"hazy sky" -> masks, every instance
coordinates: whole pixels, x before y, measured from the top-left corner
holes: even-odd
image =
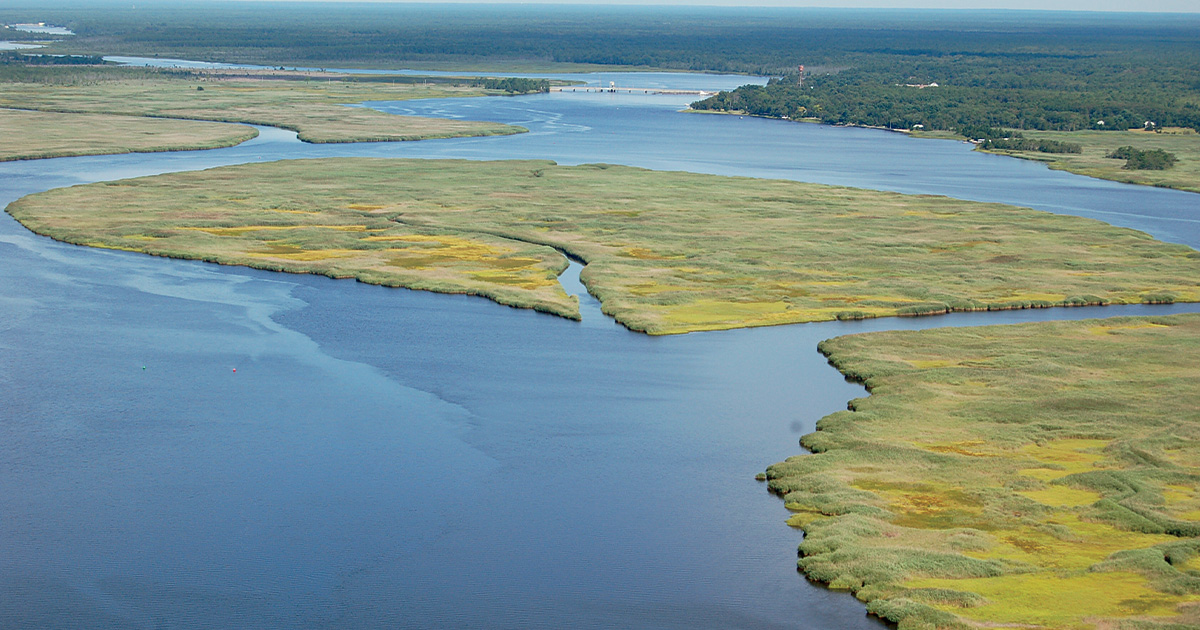
[[[331,0],[336,1],[413,2],[438,4],[457,3],[586,5],[591,4],[624,5],[662,5],[685,6],[689,5],[722,6],[812,7],[896,8],[979,9],[998,9],[1143,12],[1179,12],[1200,13],[1200,0],[1140,0],[1134,3],[1127,0],[752,0],[748,2],[739,2],[728,0],[653,0],[649,2],[641,0],[419,0]]]

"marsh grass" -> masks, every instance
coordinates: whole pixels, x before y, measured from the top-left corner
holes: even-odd
[[[1200,315],[1181,315],[855,335],[824,341],[819,348],[847,376],[865,383],[872,395],[850,401],[849,410],[825,416],[801,442],[815,453],[770,466],[766,473],[770,488],[783,496],[794,517],[788,522],[806,530],[799,566],[811,577],[854,592],[871,610],[908,628],[943,628],[1018,624],[1057,628],[1123,627],[1121,620],[1137,621],[1147,628],[1168,621],[1194,627],[1200,600],[1200,572],[1194,562],[1200,547]]]
[[[553,312],[577,314],[547,274],[566,265],[558,250],[588,262],[581,277],[606,312],[631,329],[659,334],[824,320],[1070,305],[1200,299],[1200,252],[1101,222],[1008,206],[780,181],[656,171],[609,165],[559,166],[547,161],[494,162],[368,159],[325,159],[252,164],[63,189],[28,197],[10,205],[9,212],[34,231],[71,242],[288,270],[324,273],[434,290],[479,292],[509,304],[546,309],[550,293],[555,293]],[[409,239],[416,234],[458,239],[435,250]],[[513,257],[540,259],[522,275],[503,268]],[[364,227],[361,233],[312,226],[339,223]],[[473,243],[496,249],[488,254],[467,254]]]
[[[74,114],[0,109],[0,161],[47,158],[86,155],[207,149],[233,146],[257,136],[257,130],[247,126],[195,121],[174,121],[141,117],[94,114]]]
[[[1021,131],[1030,139],[1062,141],[1082,145],[1081,154],[1051,154],[1029,151],[994,150],[990,152],[1046,162],[1051,168],[1109,180],[1200,192],[1200,134],[1190,129],[1167,129],[1160,132],[1146,131],[1088,131],[1066,132],[1042,131]],[[1163,170],[1133,170],[1125,168],[1127,159],[1109,157],[1115,150],[1126,146],[1142,151],[1164,151],[1175,156],[1178,160],[1171,168]]]
[[[398,141],[521,133],[524,128],[494,123],[395,115],[364,107],[346,107],[361,102],[487,95],[501,92],[442,84],[424,85],[411,83],[393,84],[331,79],[275,80],[268,78],[233,78],[218,74],[197,76],[131,69],[110,68],[82,71],[71,69],[41,69],[28,75],[15,73],[0,84],[0,108],[61,113],[82,113],[267,125],[296,131],[301,140],[316,143]],[[121,131],[140,133],[143,128],[166,134],[164,123],[147,122],[140,129],[133,120],[118,126],[91,127],[92,118],[60,116],[59,137],[74,134],[81,139],[74,152],[54,138],[45,147],[37,137],[0,136],[0,152],[9,155],[81,155],[98,153],[98,147],[111,147],[112,151],[139,150],[126,145],[138,145],[143,139],[120,136]],[[209,137],[198,136],[182,148],[207,148],[234,134],[244,135],[246,131],[179,125],[196,135],[209,128]]]

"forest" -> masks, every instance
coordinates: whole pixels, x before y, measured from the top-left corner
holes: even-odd
[[[795,73],[770,80],[766,86],[749,85],[693,103],[693,109],[743,112],[761,116],[891,128],[959,131],[978,126],[1061,131],[1141,129],[1146,126],[1188,127],[1200,130],[1200,108],[1197,97],[1200,75],[1196,54],[1161,58],[1124,51],[1120,53],[1094,53],[1072,57],[1054,55],[1021,60],[1017,54],[989,56],[965,53],[948,57],[923,53],[907,55],[889,53],[863,58],[844,70],[805,77],[802,87]]]
[[[766,86],[750,85],[693,104],[696,109],[746,112],[754,115],[901,129],[956,130],[972,126],[1038,130],[1129,129],[1146,125],[1200,128],[1200,15],[1126,14],[1000,11],[868,10],[530,5],[313,4],[281,2],[235,2],[216,12],[199,2],[126,4],[103,0],[33,2],[18,0],[0,8],[2,22],[39,21],[67,26],[77,34],[53,45],[54,53],[151,55],[213,61],[329,67],[410,67],[588,69],[654,69],[742,73],[773,77]],[[542,86],[513,85],[514,92],[538,91]],[[802,85],[796,69],[802,63],[807,69]],[[8,29],[10,39],[30,36]]]
[[[63,52],[144,55],[246,63],[397,67],[423,62],[478,64],[513,61],[739,73],[777,76],[803,63],[815,75],[834,74],[893,83],[914,83],[909,78],[959,86],[1071,89],[1074,83],[1118,76],[1153,84],[1179,82],[1195,90],[1200,43],[1200,16],[1178,15],[1001,11],[875,10],[708,7],[536,5],[445,5],[377,3],[227,2],[214,12],[211,3],[152,0],[132,4],[113,0],[11,0],[0,7],[0,22],[42,21],[68,27],[77,34],[64,43]],[[8,30],[3,38],[38,39],[38,35]]]
[[[56,55],[30,54],[17,51],[0,51],[0,65],[99,65],[104,63],[102,56],[96,55]]]

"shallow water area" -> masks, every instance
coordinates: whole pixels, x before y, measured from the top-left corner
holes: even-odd
[[[413,70],[409,69],[391,70],[299,66],[269,66],[198,61],[168,58],[125,56],[105,56],[103,60],[121,65],[143,67],[203,69],[246,69],[263,70],[281,68],[292,71],[408,76],[451,77],[499,77],[542,78],[574,82],[582,86],[607,87],[613,82],[619,87],[632,87],[652,89],[693,90],[707,90],[711,91],[733,89],[746,84],[765,84],[767,79],[759,76],[672,72],[592,72],[570,73],[516,73],[506,72]]]
[[[9,25],[13,29],[19,31],[34,33],[57,35],[74,35],[74,32],[67,28],[37,23],[21,23]]]
[[[494,142],[420,143],[402,148],[403,156],[431,157],[552,159],[564,164],[607,162],[657,169],[792,180],[918,194],[934,194],[969,200],[997,202],[1092,218],[1145,231],[1165,241],[1195,244],[1200,233],[1200,194],[1116,183],[1052,170],[1039,163],[977,152],[966,142],[912,138],[902,133],[726,115],[679,112],[693,97],[673,95],[555,93],[505,99],[448,99],[367,104],[391,113],[486,120],[526,126],[532,133],[498,138]]]
[[[33,49],[42,47],[42,44],[34,44],[6,41],[0,41],[0,51],[22,50],[27,49]]]
[[[801,325],[653,338],[629,332],[602,315],[578,281],[578,263],[564,273],[564,287],[581,297],[582,323],[500,306],[477,297],[441,295],[64,245],[33,235],[6,215],[0,218],[0,563],[0,626],[43,627],[77,623],[92,628],[298,627],[377,628],[880,628],[855,599],[807,583],[794,569],[800,533],[783,525],[788,514],[752,475],[799,450],[796,441],[821,417],[864,393],[828,366],[815,345],[830,336],[875,330],[1196,311],[1196,305],[1055,309]],[[45,188],[253,161],[330,156],[502,158],[551,158],[563,163],[608,162],[735,175],[767,176],[1007,202],[1100,218],[1197,247],[1198,195],[1091,180],[1030,163],[972,152],[960,143],[920,140],[886,132],[679,113],[686,96],[549,94],[525,97],[374,104],[387,111],[502,121],[527,126],[531,133],[505,137],[352,145],[305,145],[289,132],[269,128],[237,148],[182,153],[104,156],[0,164],[0,204]]]

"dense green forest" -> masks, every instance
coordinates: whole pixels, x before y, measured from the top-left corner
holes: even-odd
[[[796,71],[771,79],[766,86],[750,85],[697,102],[692,107],[703,110],[743,111],[751,114],[791,119],[810,118],[833,124],[850,124],[902,129],[951,130],[970,135],[964,130],[979,127],[1072,131],[1086,129],[1123,130],[1153,125],[1200,128],[1200,28],[1187,35],[1168,29],[1118,29],[1095,24],[1077,28],[1074,37],[1031,47],[1017,37],[1009,46],[991,49],[950,35],[922,48],[847,52],[840,68],[806,73],[802,86]],[[1063,147],[1046,147],[1042,149],[1060,153]]]
[[[581,64],[652,69],[739,72],[777,77],[766,86],[747,86],[695,104],[699,109],[736,110],[764,116],[817,119],[827,123],[953,130],[974,126],[1061,130],[1135,128],[1150,120],[1161,126],[1200,127],[1200,15],[985,11],[806,9],[517,5],[453,5],[255,2],[114,2],[110,0],[11,0],[0,8],[0,22],[40,21],[68,26],[77,33],[54,46],[53,52],[152,55],[216,61],[332,67],[403,67],[415,64],[497,68],[509,64]],[[797,82],[796,65],[809,68],[802,88]]]
[[[104,63],[102,56],[94,55],[56,55],[28,54],[16,51],[0,51],[0,64],[7,65],[98,65]]]
[[[750,73],[774,75],[801,64],[828,69],[857,65],[865,58],[885,59],[895,64],[899,79],[974,65],[976,59],[1040,66],[1048,60],[1054,71],[1067,70],[1061,62],[1090,60],[1123,66],[1157,58],[1156,72],[1190,63],[1200,54],[1200,16],[1178,15],[997,11],[887,10],[519,5],[442,5],[374,3],[205,2],[83,0],[9,0],[0,6],[0,22],[42,21],[67,26],[77,33],[70,41],[76,52],[155,55],[236,62],[332,65],[336,62],[388,66],[423,61],[481,61],[501,59]],[[1028,82],[1039,75],[1010,67]]]
[[[976,126],[1069,131],[1085,129],[1123,130],[1143,127],[1148,121],[1161,126],[1200,128],[1200,61],[1196,52],[1182,57],[1162,57],[1125,52],[1021,59],[1018,55],[987,57],[965,53],[948,57],[914,54],[910,58],[892,53],[862,58],[840,72],[808,76],[801,88],[795,74],[771,80],[766,86],[748,85],[692,104],[696,110],[744,111],[750,114],[791,119],[810,118],[833,124],[854,124],[898,129],[959,130]]]

